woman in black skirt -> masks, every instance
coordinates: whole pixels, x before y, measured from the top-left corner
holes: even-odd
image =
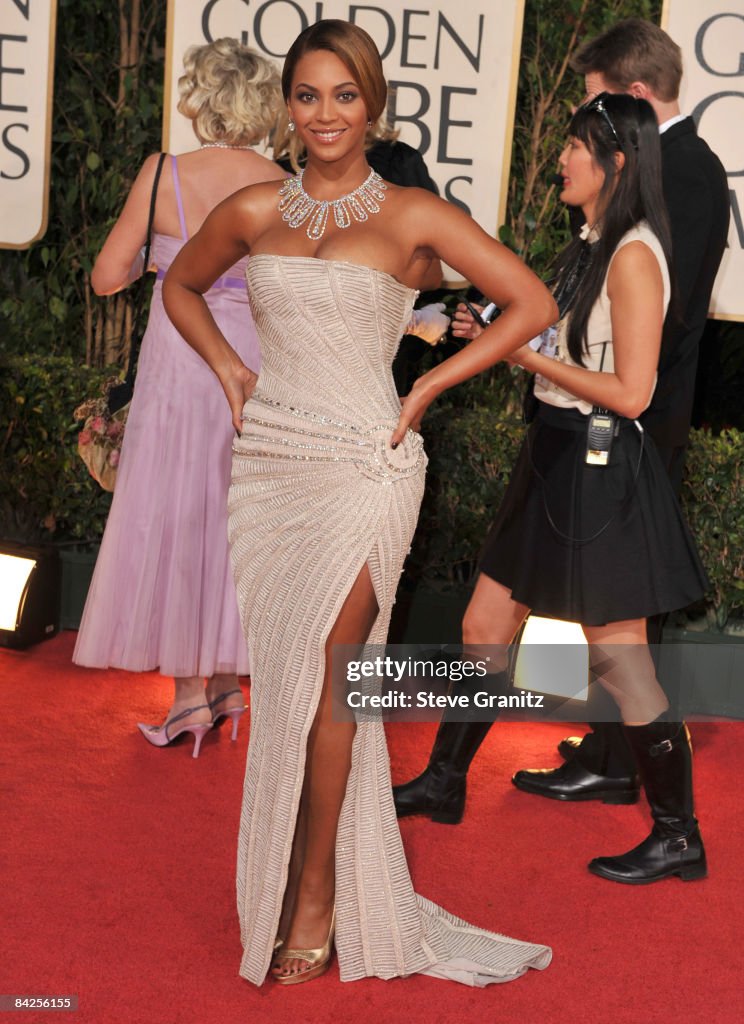
[[[535,374],[536,411],[484,550],[480,575],[463,623],[464,644],[509,645],[529,612],[581,623],[590,649],[592,673],[617,701],[652,811],[654,826],[651,835],[626,855],[593,859],[589,866],[596,875],[637,885],[676,874],[686,880],[706,876],[705,853],[692,806],[691,750],[686,726],[664,720],[668,702],[657,680],[646,637],[646,618],[688,605],[704,593],[706,577],[655,445],[636,420],[649,403],[655,387],[663,321],[670,301],[670,234],[662,192],[658,126],[651,106],[642,99],[605,93],[578,109],[569,127],[569,141],[561,156],[562,201],[582,209],[587,224],[559,258],[555,292],[562,317],[554,329],[543,333],[539,352],[526,345],[509,359]],[[464,802],[464,775],[491,723],[442,724],[427,772],[395,792],[399,815],[425,810],[440,820],[459,820]],[[598,427],[609,427],[609,453],[600,438],[589,439],[588,430],[593,413]],[[479,331],[466,321],[458,333],[471,338]],[[425,801],[441,800],[438,810]]]

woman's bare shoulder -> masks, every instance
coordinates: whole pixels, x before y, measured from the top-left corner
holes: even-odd
[[[633,237],[617,248],[613,254],[608,274],[608,286],[611,286],[614,281],[620,278],[633,278],[640,275],[649,274],[655,275],[660,272],[659,256],[645,239],[640,237]]]
[[[136,177],[131,190],[136,193],[142,192],[149,195],[152,189],[158,165],[162,154],[160,153],[151,153],[144,161]]]
[[[238,190],[223,201],[222,206],[228,206],[236,212],[244,212],[251,215],[255,215],[277,209],[279,198],[279,189],[282,181],[276,179],[258,182],[244,187]]]
[[[386,188],[391,201],[395,205],[396,213],[406,218],[409,223],[427,223],[444,221],[458,223],[462,220],[469,220],[467,213],[454,204],[436,195],[424,188],[403,186],[386,183]]]
[[[475,241],[492,240],[463,209],[423,188],[389,185],[395,231],[409,239],[417,239],[419,245],[427,245],[439,252],[439,246],[455,236],[468,237]]]
[[[252,156],[254,167],[253,169],[256,174],[257,182],[269,182],[286,179],[288,176],[287,172],[278,164],[265,155],[253,152]]]
[[[433,210],[451,205],[427,189],[414,186],[403,186],[385,181],[385,189],[387,194],[394,202],[416,210]]]
[[[264,181],[241,188],[219,203],[205,223],[214,229],[227,232],[243,239],[249,248],[258,236],[264,232],[271,223],[277,217],[280,181]]]

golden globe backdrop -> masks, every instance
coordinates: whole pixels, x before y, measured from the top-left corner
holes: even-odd
[[[182,71],[181,57],[189,45],[231,35],[274,59],[279,67],[298,32],[323,17],[352,20],[370,33],[380,50],[392,94],[390,110],[401,139],[420,150],[443,196],[467,209],[489,233],[495,233],[505,214],[524,0],[502,0],[486,3],[465,3],[461,0],[439,0],[427,5],[410,5],[401,0],[380,0],[370,3],[351,3],[340,0],[169,0],[163,147],[176,153],[194,149],[195,141],[189,122],[176,112],[177,81]]]
[[[1,0],[2,20],[0,24],[0,248],[23,249],[42,236],[47,226],[56,14],[57,0]]]

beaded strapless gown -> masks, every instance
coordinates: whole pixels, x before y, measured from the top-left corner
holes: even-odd
[[[237,890],[243,949],[241,975],[258,985],[265,979],[277,934],[303,780],[306,743],[322,690],[326,639],[356,578],[367,564],[380,608],[368,642],[384,644],[399,576],[414,532],[423,490],[426,460],[420,436],[411,432],[395,452],[388,445],[400,411],[390,367],[417,293],[380,271],[350,263],[264,254],[251,257],[247,271],[250,299],[262,350],[262,369],[255,395],[245,404],[243,434],[235,441],[229,507],[229,531],[240,611],[252,659],[251,729],[239,840]],[[477,986],[514,979],[531,967],[543,968],[550,962],[551,950],[473,927],[413,892],[394,808],[383,723],[359,722],[353,746],[352,765],[338,830],[336,853],[336,946],[342,980],[427,973]]]

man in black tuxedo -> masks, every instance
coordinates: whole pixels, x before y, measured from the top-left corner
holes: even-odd
[[[682,67],[680,48],[657,26],[641,19],[625,19],[582,47],[572,62],[573,69],[585,77],[586,101],[602,92],[625,92],[648,101],[656,111],[661,137],[663,186],[672,230],[674,273],[679,309],[668,316],[663,333],[656,391],[640,421],[654,440],[676,492],[680,490],[692,410],[699,343],[705,324],[713,285],[727,240],[729,216],[728,180],[719,160],[697,133],[693,120],[680,114],[678,98]],[[618,722],[597,722],[586,738],[569,737],[558,746],[567,761],[556,770],[519,770],[512,781],[523,791],[566,801],[602,800],[611,803],[634,803],[639,797],[636,763]],[[489,728],[489,723],[442,723],[425,773],[394,791],[399,815],[422,813],[458,820],[464,806],[466,772]],[[660,643],[663,618],[648,621],[649,643]],[[645,873],[645,862],[633,869]],[[679,737],[687,732],[680,726]]]

